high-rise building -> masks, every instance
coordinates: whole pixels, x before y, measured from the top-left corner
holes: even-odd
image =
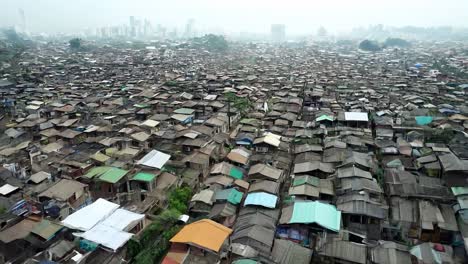
[[[189,19],[187,22],[185,29],[185,30],[184,34],[186,38],[190,38],[194,37],[194,28],[195,20],[193,19]]]
[[[130,31],[129,29],[130,33],[130,37],[136,37],[136,23],[135,18],[134,16],[130,16],[129,21]]]
[[[26,30],[26,20],[24,10],[21,8],[18,9],[18,10],[20,18],[21,23],[20,27],[22,32],[25,32]]]
[[[152,29],[150,21],[146,19],[144,19],[143,32],[143,33],[146,38],[148,36],[152,33]]]
[[[284,24],[272,24],[271,27],[271,35],[272,41],[277,42],[284,42],[286,39],[286,28]]]

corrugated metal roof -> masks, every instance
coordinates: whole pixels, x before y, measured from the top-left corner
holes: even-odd
[[[362,264],[366,263],[367,254],[366,245],[352,242],[348,241],[336,240],[332,240],[324,245],[321,250],[319,254],[331,257],[349,261]]]
[[[346,112],[344,113],[345,121],[362,121],[367,122],[369,121],[368,116],[368,114],[363,112]]]
[[[340,230],[341,218],[341,211],[336,210],[335,206],[327,204],[322,203],[317,201],[313,202],[300,201],[296,201],[293,206],[292,214],[290,218],[287,222],[289,224],[297,223],[304,224],[309,224],[314,223],[319,225],[327,229],[337,232]]]
[[[249,205],[258,205],[263,206],[269,208],[275,208],[278,198],[276,195],[274,195],[267,193],[263,192],[260,192],[256,193],[252,193],[248,194],[245,200],[244,205],[244,206]]]
[[[155,168],[161,169],[166,163],[170,158],[171,156],[162,152],[156,150],[152,150],[136,163],[137,164]]]
[[[226,239],[232,232],[232,230],[226,227],[211,220],[204,219],[187,225],[183,227],[181,231],[171,238],[170,242],[190,244],[214,251],[218,252]]]

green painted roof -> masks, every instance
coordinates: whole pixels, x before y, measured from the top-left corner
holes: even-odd
[[[243,174],[242,171],[234,167],[232,167],[229,173],[230,176],[236,179],[241,179],[243,178]]]
[[[323,115],[322,115],[316,118],[317,123],[318,122],[326,120],[329,121],[334,121],[334,117],[332,116],[330,116],[325,114]]]
[[[107,171],[99,177],[100,180],[111,183],[116,183],[128,173],[128,171],[117,168],[111,168],[111,169]]]
[[[320,179],[316,177],[310,176],[306,176],[304,177],[296,177],[294,180],[292,185],[295,186],[303,185],[304,184],[308,184],[316,187],[320,185]]]
[[[240,203],[243,197],[243,193],[236,190],[237,189],[232,188],[230,189],[228,189],[217,191],[215,195],[215,199],[218,200],[226,200],[231,203],[235,205]]]
[[[132,179],[133,180],[149,182],[153,181],[156,177],[156,175],[155,174],[140,172],[136,174]]]
[[[468,194],[468,187],[451,187],[452,192],[455,196],[464,195]]]
[[[195,110],[190,108],[180,108],[175,110],[174,109],[174,113],[179,114],[191,115],[192,114],[196,111]]]
[[[337,232],[340,230],[341,216],[341,212],[336,209],[333,205],[326,204],[315,201],[316,202],[295,202],[292,215],[289,221],[290,224],[294,223],[298,223],[305,224],[315,223],[327,229]]]
[[[97,176],[99,176],[103,174],[112,168],[113,167],[103,166],[97,166],[99,167],[94,167],[87,172],[84,176],[88,178],[93,178]]]

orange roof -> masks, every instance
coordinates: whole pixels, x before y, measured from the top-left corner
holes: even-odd
[[[173,237],[170,242],[191,244],[198,246],[218,252],[226,239],[232,232],[232,229],[226,227],[211,220],[207,219],[203,219],[196,222],[189,224],[182,228],[182,230]]]

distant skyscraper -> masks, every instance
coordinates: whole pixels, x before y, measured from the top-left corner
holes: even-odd
[[[146,37],[153,33],[152,31],[152,27],[150,21],[146,19],[144,19],[143,32],[144,36]]]
[[[190,38],[194,37],[194,28],[195,20],[193,19],[189,19],[187,22],[184,35],[185,35],[186,38]]]
[[[136,35],[136,23],[135,18],[134,16],[130,16],[129,21],[130,31],[130,35],[131,37],[135,37]]]
[[[271,27],[271,35],[272,41],[277,42],[282,42],[286,40],[286,28],[284,24],[272,24]]]
[[[318,29],[317,34],[319,37],[326,37],[327,35],[327,30],[322,26]]]
[[[18,10],[20,18],[21,24],[20,26],[22,31],[25,32],[26,30],[26,22],[24,10],[21,8],[18,9]]]

